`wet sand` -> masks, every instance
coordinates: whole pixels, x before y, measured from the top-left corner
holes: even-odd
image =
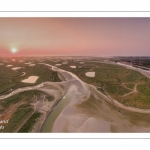
[[[55,122],[53,128],[52,132],[150,132],[150,122],[148,118],[150,118],[150,114],[140,113],[129,111],[122,109],[116,105],[111,104],[113,103],[108,102],[107,97],[104,97],[102,94],[95,91],[89,86],[89,90],[93,91],[92,92],[90,96],[91,97],[84,95],[84,97],[80,95],[76,96],[73,97],[69,105],[64,109]],[[72,92],[75,93],[75,91]],[[85,99],[85,101],[82,100]]]

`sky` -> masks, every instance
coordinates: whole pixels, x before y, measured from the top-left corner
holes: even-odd
[[[47,55],[64,56],[68,55],[75,56],[150,56],[150,18],[0,18],[0,56],[27,56],[36,55],[43,56]]]

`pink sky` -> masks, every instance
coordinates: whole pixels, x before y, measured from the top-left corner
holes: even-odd
[[[26,55],[85,55],[108,56],[124,55],[141,56],[150,56],[150,18],[0,18],[0,51],[1,55],[11,55],[15,56]],[[12,54],[11,50],[12,48],[16,48],[17,52]]]

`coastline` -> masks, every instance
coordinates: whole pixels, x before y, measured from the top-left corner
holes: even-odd
[[[35,127],[33,131],[41,132],[43,127],[47,120],[47,119],[53,111],[55,107],[57,107],[61,101],[68,91],[70,95],[72,95],[72,96],[67,106],[65,106],[53,123],[53,127],[52,132],[76,132],[84,130],[83,131],[84,132],[88,131],[93,132],[96,130],[96,132],[101,132],[103,131],[97,128],[99,127],[95,127],[95,129],[90,129],[93,123],[96,122],[100,125],[101,123],[104,130],[104,132],[111,132],[108,127],[104,129],[104,125],[111,126],[112,122],[110,116],[106,116],[108,115],[106,111],[108,109],[112,109],[113,107],[114,114],[114,118],[115,118],[119,117],[117,116],[123,112],[121,111],[126,111],[129,113],[131,113],[150,114],[150,109],[141,109],[124,105],[120,103],[116,100],[112,98],[108,95],[107,96],[102,93],[96,89],[95,85],[88,84],[79,79],[76,75],[72,73],[58,68],[47,64],[43,64],[49,66],[53,70],[57,71],[64,79],[65,80],[61,82],[61,84],[63,88],[60,86],[60,82],[54,83],[52,82],[47,82],[47,86],[50,85],[55,85],[55,88],[56,86],[58,91],[61,87],[61,92],[63,92],[64,93],[61,98],[56,101],[53,105],[47,115],[45,110],[43,123],[42,123],[41,119],[35,126],[40,129],[40,131],[36,131]],[[90,98],[90,95],[93,95],[95,100],[97,99],[98,103],[103,103],[107,109],[102,111],[99,110],[101,107],[99,104],[100,108],[94,108],[98,111],[97,114],[99,111],[104,115],[98,114],[100,115],[96,120],[95,115],[91,117],[90,118],[89,114],[84,113],[80,110],[78,106],[82,105],[83,103],[87,103]],[[34,87],[34,89],[37,89],[43,91],[44,89],[44,84],[46,87],[46,83],[41,83],[41,84]],[[21,91],[18,88],[17,90],[12,92],[7,95],[11,96],[11,93],[16,94]],[[68,118],[74,118],[72,121],[71,126],[66,124],[70,119]],[[26,90],[34,90],[30,87],[26,87],[28,88],[23,88]],[[122,122],[120,126],[118,122],[117,124],[121,127],[120,131],[123,130],[122,126]],[[77,128],[72,126],[78,122],[77,125],[78,124]],[[73,86],[72,90],[68,90],[72,87],[70,86]],[[62,127],[60,127],[61,122],[62,120]],[[107,106],[106,102],[110,104]],[[124,118],[129,118],[126,116],[124,116]],[[38,124],[43,124],[39,128],[40,125]],[[95,97],[99,97],[100,95],[100,99]],[[129,121],[129,125],[132,126],[130,123]],[[86,125],[85,130],[84,128]],[[94,102],[93,105],[95,105]]]

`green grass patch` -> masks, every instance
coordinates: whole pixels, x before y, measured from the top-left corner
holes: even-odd
[[[9,120],[8,125],[7,123],[3,131],[6,132],[15,132],[22,124],[25,119],[26,119],[33,113],[34,109],[30,107],[29,108],[19,109],[21,108],[17,109],[17,110],[12,116]]]
[[[38,120],[42,115],[41,113],[37,112],[35,113],[34,113],[22,127],[18,132],[24,133],[31,132],[34,126]]]
[[[16,89],[29,86],[34,86],[40,84],[40,83],[49,81],[52,82],[61,82],[61,81],[58,76],[56,71],[50,70],[51,69],[47,66],[39,64],[36,64],[36,65],[32,67],[24,64],[19,64],[22,68],[16,71],[15,71],[8,67],[3,66],[3,68],[0,68],[0,78],[1,76],[0,83],[0,95],[2,95],[7,94]],[[29,77],[30,76],[37,76],[39,77],[35,83],[26,83],[20,82],[23,80]],[[20,76],[24,73],[22,72],[25,72],[25,74],[24,76]],[[11,91],[9,90],[12,89]]]
[[[69,71],[75,74],[82,80],[87,83],[94,85],[98,87],[104,87],[102,88],[96,88],[104,94],[108,93],[109,95],[125,105],[130,106],[142,108],[150,108],[149,103],[150,103],[149,98],[150,100],[150,79],[145,76],[137,71],[131,70],[126,68],[122,66],[109,64],[94,62],[86,62],[86,64],[82,65],[77,62],[74,62],[73,60],[69,60],[67,65],[63,65],[58,67],[68,71]],[[131,95],[133,94],[124,97],[124,95],[131,92],[136,84],[140,84],[137,87],[138,93]],[[85,72],[95,71],[95,77],[89,77],[85,76]],[[80,66],[80,68],[72,69],[68,66],[72,66],[70,65]],[[124,83],[126,87],[125,87],[121,84]],[[130,88],[132,90],[130,90],[126,88]]]
[[[135,85],[133,84],[125,84],[125,86],[131,89],[133,89]]]

